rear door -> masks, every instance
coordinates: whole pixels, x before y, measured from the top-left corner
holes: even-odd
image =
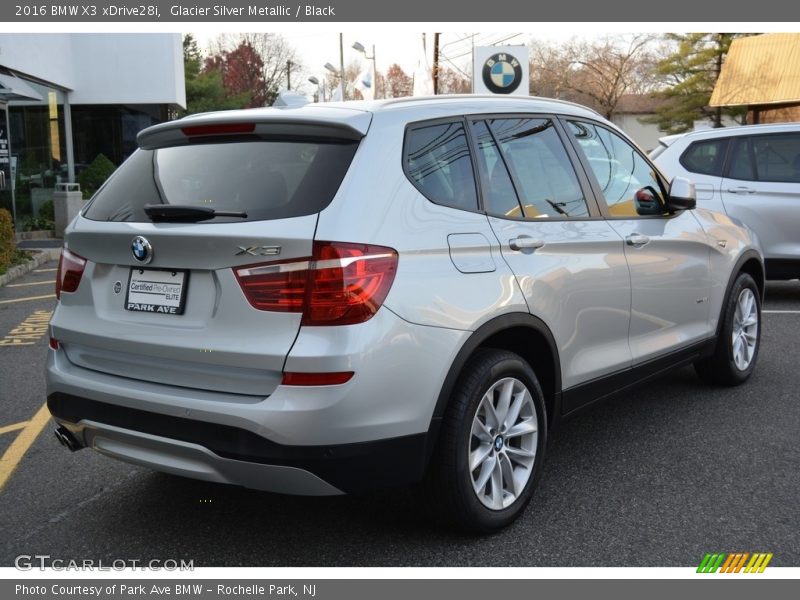
[[[577,148],[582,152],[590,173],[604,202],[603,208],[609,223],[625,242],[624,246],[631,279],[631,304],[630,345],[634,366],[711,336],[709,316],[710,277],[709,267],[710,251],[706,234],[691,211],[682,211],[673,215],[665,214],[663,208],[666,191],[660,178],[653,167],[634,146],[617,133],[592,121],[566,120]]]
[[[679,163],[671,169],[665,166],[663,170],[669,176],[682,175],[686,172],[685,176],[695,184],[697,202],[700,207],[721,212],[725,210],[722,200],[721,191],[722,174],[730,138],[714,138],[712,139],[695,141],[689,144],[679,156],[670,156],[671,161]],[[659,161],[655,160],[656,164],[663,166]]]
[[[627,339],[630,314],[630,282],[621,239],[600,215],[593,199],[585,197],[586,180],[578,175],[573,165],[572,150],[565,146],[558,122],[551,116],[522,115],[475,119],[470,122],[484,204],[493,230],[500,243],[502,255],[516,276],[532,314],[542,318],[550,327],[559,347],[563,387],[567,389],[603,375],[628,368],[632,361]],[[567,412],[576,406],[564,406]]]
[[[145,381],[238,394],[267,395],[279,384],[283,363],[299,330],[301,313],[287,311],[288,293],[265,280],[253,280],[244,266],[311,256],[317,215],[334,197],[358,146],[358,136],[329,128],[317,136],[294,138],[283,130],[278,137],[263,129],[243,135],[202,133],[181,142],[136,151],[98,192],[64,239],[69,250],[88,261],[77,291],[63,294],[52,327],[72,363],[85,368]],[[190,214],[151,219],[144,206],[187,207]],[[190,211],[197,207],[213,209],[225,215],[202,220]]]
[[[741,220],[757,233],[762,244],[767,262],[768,276],[779,278],[800,275],[800,237],[797,232],[800,221],[800,132],[744,136],[735,139],[721,186],[723,200],[728,214]]]

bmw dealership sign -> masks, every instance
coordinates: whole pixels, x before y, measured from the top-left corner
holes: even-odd
[[[529,95],[529,76],[528,49],[524,46],[491,46],[489,47],[475,47],[473,57],[473,89],[474,93]]]

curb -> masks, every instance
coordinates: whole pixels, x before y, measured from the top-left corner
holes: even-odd
[[[4,274],[0,276],[0,288],[21,277],[36,268],[49,261],[59,259],[61,248],[54,248],[48,249],[32,250],[36,253],[34,257],[25,263],[12,267]]]

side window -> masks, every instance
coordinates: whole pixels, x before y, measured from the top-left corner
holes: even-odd
[[[751,181],[756,180],[754,164],[751,153],[750,140],[746,137],[740,137],[734,140],[734,145],[731,154],[730,162],[727,175],[730,178],[741,180]]]
[[[651,165],[623,138],[609,130],[589,123],[569,121],[569,125],[578,144],[583,151],[594,174],[601,188],[611,216],[622,217],[663,214],[664,199],[665,195],[660,183]]]
[[[700,174],[721,176],[729,139],[720,139],[694,142],[684,151],[679,160],[682,166],[691,172]]]
[[[406,135],[405,154],[406,171],[412,182],[427,198],[436,203],[460,209],[474,211],[478,209],[475,179],[465,132],[462,122],[447,123],[421,127],[409,130]]]
[[[800,183],[800,134],[786,134],[753,136],[751,140],[758,181],[771,182],[781,182]]]
[[[485,210],[491,215],[510,218],[521,218],[523,215],[514,186],[485,121],[476,121],[471,124],[477,140],[478,149],[476,159],[485,189],[484,198]]]
[[[488,124],[497,140],[515,186],[525,219],[576,217],[588,217],[589,211],[577,175],[552,121],[548,119],[534,118],[491,119]]]

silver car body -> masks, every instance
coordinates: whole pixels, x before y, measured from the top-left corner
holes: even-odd
[[[362,489],[370,484],[419,478],[424,469],[448,393],[467,355],[490,339],[551,358],[542,375],[550,421],[668,366],[697,357],[714,340],[727,288],[738,269],[761,270],[759,245],[751,234],[722,213],[697,208],[662,217],[622,219],[593,214],[585,219],[545,220],[505,219],[434,204],[404,174],[404,136],[409,123],[481,114],[545,115],[586,119],[623,134],[592,111],[569,103],[537,99],[468,96],[322,105],[207,114],[157,126],[140,134],[140,143],[167,143],[189,124],[250,122],[292,131],[304,126],[340,128],[363,138],[331,203],[317,214],[276,220],[224,223],[159,223],[95,221],[80,215],[66,231],[65,247],[88,261],[77,291],[62,294],[50,325],[57,347],[47,360],[47,391],[53,416],[82,444],[115,458],[190,477],[288,493],[331,494]],[[300,314],[259,311],[247,304],[232,268],[270,260],[238,249],[281,246],[280,260],[310,256],[313,240],[337,240],[395,248],[399,258],[394,282],[380,310],[365,323],[330,327],[301,325]],[[131,253],[131,239],[143,235],[153,245],[152,268],[188,269],[191,280],[182,316],[124,311],[124,285],[137,263]],[[355,375],[342,385],[283,386],[283,372],[343,372]],[[542,242],[532,251],[514,250],[512,241],[527,238]],[[373,465],[358,448],[391,460]],[[634,235],[650,240],[641,246],[631,243]]]
[[[653,151],[654,161],[668,177],[679,176],[691,179],[696,185],[698,206],[725,213],[747,225],[757,234],[763,246],[768,278],[782,279],[800,277],[800,236],[797,231],[800,220],[800,124],[796,123],[766,124],[703,130],[662,138],[660,147]],[[756,175],[757,179],[732,173],[733,140],[768,141],[776,136],[784,137],[783,147],[772,153],[772,160],[784,166],[778,181],[760,180],[764,175]],[[684,158],[688,149],[701,143],[709,143],[714,141],[730,143],[722,150],[728,157],[722,157],[713,173],[699,172],[706,169],[688,168]]]

